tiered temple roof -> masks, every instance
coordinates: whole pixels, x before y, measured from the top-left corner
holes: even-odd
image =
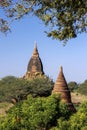
[[[60,67],[60,71],[57,79],[54,86],[52,93],[54,93],[59,94],[57,93],[61,94],[61,100],[65,102],[67,105],[69,110],[73,112],[75,112],[76,111],[71,100],[71,97],[69,89],[65,78],[63,73],[63,69],[64,68]]]
[[[37,50],[37,45],[35,44],[33,53],[31,58],[28,64],[26,75],[24,77],[25,79],[34,78],[39,75],[40,76],[44,74],[42,61],[41,60],[39,56],[38,49]]]

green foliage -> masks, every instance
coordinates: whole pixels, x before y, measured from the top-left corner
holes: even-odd
[[[10,109],[12,110],[9,111],[9,115],[8,113],[6,118],[3,119],[5,120],[1,122],[4,122],[0,124],[2,124],[0,128],[0,130],[2,129],[5,130],[3,129],[8,130],[20,130],[18,128],[20,127],[20,123],[18,123],[20,120],[19,116],[20,117],[21,116],[21,103],[20,103],[16,105],[14,110],[14,107]],[[15,113],[14,111],[15,109]],[[5,125],[5,129],[4,127]],[[17,123],[16,124],[16,122],[17,122]],[[15,124],[15,125],[14,126],[14,124]]]
[[[74,81],[72,81],[68,83],[68,86],[71,92],[76,91],[78,88],[78,84]]]
[[[46,96],[50,95],[54,85],[53,81],[51,80],[47,77],[46,77],[42,76],[44,77],[38,78],[38,77],[33,80],[30,80],[29,83],[29,87],[26,89],[30,89],[31,88],[30,92],[34,95],[32,96]]]
[[[86,130],[87,128],[87,101],[83,102],[79,107],[77,112],[71,115],[67,109],[66,104],[60,101],[60,95],[52,95],[48,97],[39,97],[35,98],[30,95],[28,95],[27,100],[25,100],[17,104],[9,110],[9,111],[4,119],[0,123],[0,130],[44,130],[42,129],[51,130]]]
[[[65,114],[66,109],[65,107],[65,111],[64,108],[60,107],[60,96],[58,95],[52,95],[48,97],[41,97],[33,98],[30,94],[25,101],[19,103],[15,106],[9,110],[9,112],[5,118],[0,125],[0,130],[21,130],[19,129],[24,130],[42,130],[44,129],[49,130],[51,127],[56,125],[58,118],[59,120],[62,116],[62,118],[66,119],[65,116],[68,113],[66,112]],[[63,110],[60,110],[60,108],[63,109]],[[62,105],[63,107],[63,102]]]
[[[87,31],[87,1],[85,0],[49,0],[29,0],[31,1],[25,0],[14,1],[10,0],[4,0],[4,2],[1,0],[0,2],[0,6],[4,8],[1,9],[5,12],[5,16],[9,19],[7,19],[8,22],[10,18],[12,20],[10,21],[16,20],[21,18],[25,15],[31,13],[35,15],[41,19],[44,23],[44,24],[50,28],[48,29],[50,30],[46,31],[48,37],[52,37],[52,38],[61,40],[66,41],[72,38],[76,38],[79,33],[82,33]],[[0,24],[0,28],[2,28],[2,32],[7,31],[9,28],[6,24],[6,26],[8,29],[6,30],[5,25],[3,28],[2,25],[4,24]],[[4,22],[4,19],[3,20]]]
[[[87,80],[86,80],[81,84],[79,85],[78,92],[84,95],[87,95]]]
[[[60,117],[64,119],[68,119],[72,113],[72,112],[67,109],[67,104],[61,101],[60,102],[59,109],[61,114]]]
[[[77,113],[73,114],[70,118],[70,120],[68,117],[68,120],[66,120],[62,118],[58,119],[57,129],[60,130],[86,130],[87,126],[87,115],[86,117],[87,113],[87,101],[83,103],[82,103],[79,108]],[[55,128],[51,130],[57,130]]]
[[[26,93],[27,84],[26,81],[25,81],[21,79],[19,79],[15,77],[11,76],[8,76],[6,77],[1,80],[0,81],[0,99],[1,103],[3,101],[9,101],[13,98],[17,98],[18,96],[23,94]]]
[[[55,111],[57,107],[57,102],[55,98],[49,97],[45,99],[46,98],[33,98],[32,96],[28,96],[28,99],[26,100],[21,104],[17,104],[17,106],[13,107],[9,112],[3,123],[0,125],[2,130],[11,130],[15,129],[17,130],[21,129],[28,130],[26,129],[33,130],[38,130],[45,127],[45,128],[48,127],[49,123],[53,120],[55,116],[57,111]]]
[[[37,78],[33,80],[28,80],[17,78],[12,76],[8,76],[6,77],[1,80],[0,81],[0,99],[1,103],[3,101],[11,101],[11,99],[17,99],[15,100],[20,101],[22,99],[26,98],[28,94],[32,94],[34,96],[47,96],[51,94],[51,91],[53,87],[53,81],[51,80],[47,77]]]
[[[68,85],[69,88],[71,92],[76,92],[86,96],[87,94],[87,80],[86,80],[82,83],[78,84],[74,81],[69,82]]]
[[[70,120],[71,126],[70,126],[72,130],[80,130],[87,126],[87,115],[86,117],[87,113],[87,102],[86,102],[82,104],[81,105],[78,111],[75,115],[72,116]]]

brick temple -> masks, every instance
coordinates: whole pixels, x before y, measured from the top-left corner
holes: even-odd
[[[54,85],[54,87],[52,91],[52,93],[59,94],[61,94],[61,100],[67,104],[69,110],[73,112],[75,112],[76,111],[71,100],[71,96],[70,91],[67,84],[65,77],[63,73],[63,69],[61,65],[58,77]]]
[[[34,48],[33,53],[30,60],[29,61],[27,68],[27,71],[24,77],[26,79],[28,79],[35,78],[35,77],[44,75],[43,66],[41,59],[39,56],[38,49],[37,50],[37,45],[35,44]]]
[[[52,92],[52,94],[61,94],[61,100],[67,104],[69,110],[73,112],[74,112],[76,111],[71,100],[71,96],[70,91],[67,84],[65,77],[63,73],[63,69],[61,66],[60,69],[58,77],[54,85]],[[40,77],[44,75],[43,66],[41,59],[38,52],[37,45],[35,44],[33,52],[28,64],[27,69],[27,71],[24,77],[22,78],[26,79],[30,79],[38,77],[36,76],[40,76]]]

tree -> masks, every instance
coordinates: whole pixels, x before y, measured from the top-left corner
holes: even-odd
[[[82,103],[79,108],[77,112],[78,113],[73,114],[70,118],[67,119],[69,120],[66,120],[63,118],[58,119],[58,125],[57,126],[59,127],[56,127],[50,130],[57,130],[55,129],[62,130],[86,130],[87,128],[87,115],[86,117],[87,113],[87,101],[86,101]]]
[[[32,94],[34,97],[37,96],[49,96],[51,93],[52,89],[54,85],[53,81],[49,78],[45,76],[46,77],[42,76],[41,78],[36,78],[32,80],[28,80],[17,78],[13,76],[8,76],[4,77],[4,78],[0,80],[0,99],[1,103],[3,101],[11,101],[13,98],[13,102],[15,98],[16,101],[18,101],[22,100],[26,98],[28,94]]]
[[[44,24],[48,26],[49,30],[47,31],[46,32],[48,37],[52,37],[52,38],[61,40],[66,41],[72,38],[75,38],[80,33],[86,32],[87,30],[87,0],[60,0],[62,1],[58,0],[29,0],[31,1],[25,0],[21,0],[17,1],[11,0],[0,0],[0,6],[5,13],[6,19],[5,21],[2,17],[0,20],[0,31],[2,32],[6,32],[10,29],[9,28],[7,20],[8,22],[10,17],[11,21],[16,20],[21,18],[25,15],[31,13],[32,13],[41,19],[44,23]]]
[[[68,83],[68,86],[71,92],[72,92],[78,89],[78,84],[74,81],[72,81]]]
[[[30,86],[28,84],[30,83],[26,82],[27,81],[19,78],[17,78],[13,76],[7,76],[5,77],[4,78],[0,80],[0,99],[1,103],[3,101],[10,101],[14,98],[18,100],[20,99],[17,99],[23,95],[26,95],[27,93],[27,86]]]
[[[44,97],[51,95],[52,90],[54,85],[54,83],[50,78],[45,76],[46,77],[42,76],[41,78],[38,77],[34,79],[29,81],[29,87],[27,87],[27,91],[31,91],[30,92],[34,97],[37,96],[46,96]]]
[[[87,95],[87,80],[84,81],[84,82],[80,84],[77,90],[78,92],[84,95]]]
[[[66,104],[61,103],[63,104],[61,106],[60,99],[60,95],[52,95],[48,97],[40,97],[34,98],[30,95],[28,95],[27,100],[24,100],[24,101],[17,104],[12,108],[11,108],[5,118],[1,123],[0,126],[0,130],[49,130],[51,127],[56,125],[58,118],[59,120],[62,116],[65,120],[66,119],[65,114],[66,116],[69,112],[66,107],[61,108]]]

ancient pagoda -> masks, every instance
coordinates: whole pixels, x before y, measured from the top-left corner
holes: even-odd
[[[35,44],[34,48],[33,53],[30,60],[29,61],[27,69],[27,71],[24,77],[25,79],[29,79],[34,78],[38,76],[42,76],[44,74],[42,61],[41,60],[39,56],[39,55],[36,43]]]
[[[63,69],[64,68],[60,67],[60,71],[57,79],[54,85],[54,87],[52,91],[52,93],[59,94],[61,94],[61,100],[65,102],[66,103],[69,110],[73,112],[75,112],[76,111],[71,100],[70,90],[69,89],[65,78],[63,73]]]

